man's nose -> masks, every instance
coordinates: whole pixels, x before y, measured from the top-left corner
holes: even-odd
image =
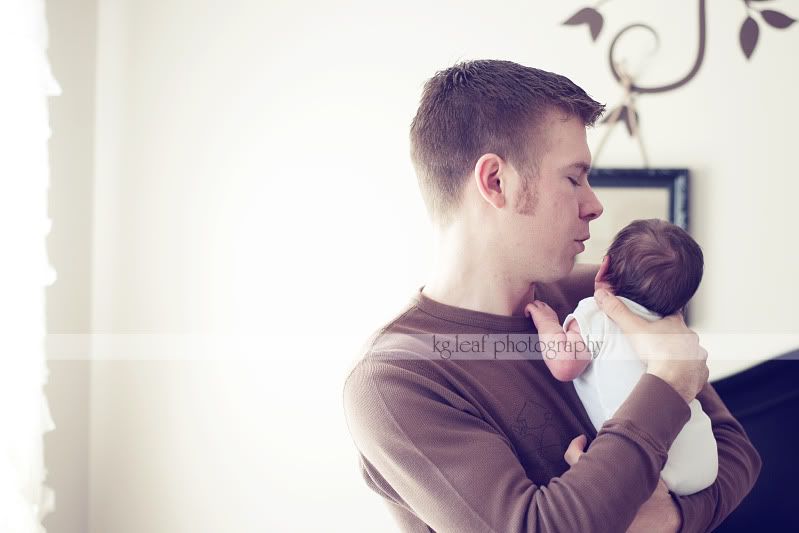
[[[603,212],[604,208],[593,190],[590,186],[586,188],[587,190],[587,196],[581,206],[581,218],[587,221],[593,220],[599,217]]]

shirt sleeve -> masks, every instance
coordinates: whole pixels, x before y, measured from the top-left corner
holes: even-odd
[[[718,474],[715,482],[707,488],[694,494],[685,496],[672,495],[680,511],[682,518],[681,533],[711,531],[720,525],[723,521],[740,503],[753,487],[759,475],[762,464],[761,458],[738,421],[731,414],[713,387],[707,383],[696,397],[711,420],[713,434],[716,440],[718,456]]]
[[[672,387],[658,377],[648,374],[643,376],[628,400],[604,426],[581,459],[561,476],[550,480],[547,485],[536,486],[527,476],[508,438],[485,420],[476,408],[428,369],[404,361],[379,361],[359,365],[350,375],[343,390],[347,424],[357,448],[385,483],[383,495],[412,512],[436,532],[478,532],[625,531],[655,488],[671,442],[690,416],[690,409]]]

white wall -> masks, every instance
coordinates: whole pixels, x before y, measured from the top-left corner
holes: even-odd
[[[621,95],[606,66],[607,45],[614,32],[631,21],[650,22],[662,33],[664,66],[650,70],[653,82],[685,73],[694,54],[694,2],[614,2],[602,7],[607,26],[598,44],[591,44],[585,29],[559,26],[584,3],[486,2],[258,2],[197,3],[184,0],[100,0],[98,8],[92,322],[94,332],[177,335],[169,361],[113,361],[114,352],[100,352],[91,368],[90,531],[105,532],[392,530],[379,499],[362,484],[342,413],[341,386],[361,342],[423,282],[430,251],[427,225],[408,157],[407,131],[425,78],[460,59],[484,57],[506,58],[566,74],[599,100],[614,104]],[[653,166],[689,166],[694,172],[691,222],[706,257],[706,276],[692,310],[697,329],[704,332],[752,331],[797,334],[788,303],[799,295],[793,274],[799,261],[792,208],[799,189],[791,152],[799,109],[780,101],[799,80],[792,54],[799,44],[799,31],[763,29],[759,48],[748,63],[736,47],[743,6],[710,4],[706,65],[689,85],[674,93],[640,98],[642,125]],[[244,359],[234,346],[191,347],[204,333],[257,335],[259,359]],[[601,166],[638,166],[637,147],[617,132],[604,153]],[[762,359],[794,346],[793,340],[767,338],[752,353]],[[716,377],[744,363],[724,360],[710,345]],[[191,355],[213,358],[209,362],[185,361]]]
[[[48,239],[48,257],[58,274],[56,282],[46,289],[47,333],[60,337],[85,334],[91,327],[91,264],[94,134],[96,23],[96,0],[53,0],[46,2],[50,44],[48,54],[53,73],[62,90],[62,94],[49,100],[49,107],[52,136],[49,143],[50,166],[49,215],[54,225]],[[48,471],[47,483],[56,493],[55,510],[42,521],[49,533],[81,533],[89,531],[88,499],[89,465],[89,363],[87,350],[75,354],[74,359],[61,359],[56,347],[49,342],[46,346],[48,355],[49,381],[45,389],[56,429],[44,435],[45,465]]]

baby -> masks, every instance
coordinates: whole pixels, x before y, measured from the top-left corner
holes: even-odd
[[[617,325],[600,310],[594,298],[583,299],[561,326],[555,312],[540,300],[526,306],[542,339],[555,348],[542,355],[555,379],[572,382],[597,432],[625,400],[646,370],[646,363],[641,361]],[[603,260],[596,278],[596,287],[609,286],[617,297],[634,313],[650,321],[681,311],[698,288],[703,273],[703,256],[699,245],[680,227],[661,220],[635,220],[616,235]],[[661,477],[671,491],[679,495],[689,495],[710,486],[716,478],[718,467],[717,447],[709,419],[697,399],[690,401],[691,417],[672,443]],[[588,348],[596,347],[593,354]]]

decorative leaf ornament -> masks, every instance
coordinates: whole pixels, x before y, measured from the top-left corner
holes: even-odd
[[[759,27],[756,21],[751,16],[747,16],[741,27],[739,36],[741,48],[747,60],[750,58],[757,44],[759,36]]]
[[[760,13],[765,21],[774,28],[781,29],[789,28],[796,20],[780,12],[773,10],[762,10]]]
[[[743,0],[748,14],[741,27],[739,37],[741,48],[747,60],[750,59],[757,45],[760,32],[760,28],[753,16],[754,13],[759,13],[765,23],[774,28],[779,29],[785,29],[791,26],[797,20],[779,11],[768,9],[759,10],[749,5],[753,2],[766,1],[768,0]]]
[[[596,9],[589,7],[580,10],[567,20],[563,22],[563,25],[571,25],[576,26],[584,24],[588,25],[593,42],[594,40],[595,42],[602,29],[604,21],[603,17]]]
[[[707,23],[706,0],[697,0],[698,14],[698,28],[697,51],[693,64],[688,72],[676,80],[655,86],[642,86],[637,84],[632,72],[625,72],[623,60],[619,60],[614,54],[615,47],[622,35],[635,29],[643,29],[652,33],[658,45],[660,37],[653,28],[645,24],[637,23],[627,25],[616,34],[611,41],[608,56],[611,73],[624,90],[622,102],[611,110],[610,114],[602,122],[609,124],[609,132],[618,122],[623,122],[631,136],[637,139],[641,146],[641,150],[645,163],[647,159],[639,129],[640,120],[636,111],[635,104],[637,95],[667,92],[682,87],[696,76],[703,62],[705,52]],[[738,32],[739,45],[747,61],[751,58],[757,46],[761,31],[755,16],[759,15],[767,26],[780,30],[786,29],[794,25],[796,19],[782,12],[772,9],[758,9],[753,4],[760,5],[770,0],[741,0],[747,13]],[[598,8],[609,0],[599,0],[593,7],[584,7],[561,24],[568,26],[588,25],[592,40],[596,42],[604,26],[604,19]],[[597,149],[597,157],[607,137],[607,133]],[[730,1],[723,4],[728,6]]]
[[[606,117],[602,119],[601,123],[605,124],[609,124],[617,122],[623,122],[626,126],[627,131],[630,137],[634,137],[639,124],[640,124],[640,119],[637,110],[634,109],[634,105],[627,104],[623,104],[616,108],[612,109]]]

